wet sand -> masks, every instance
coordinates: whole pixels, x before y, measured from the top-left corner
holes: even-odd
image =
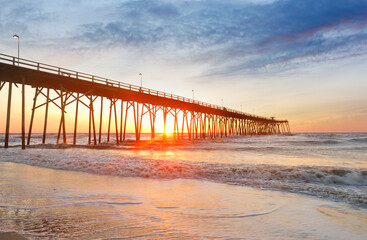
[[[0,232],[0,240],[27,240],[26,238],[16,233],[11,232],[5,233]]]
[[[106,176],[87,173],[50,169],[6,162],[0,162],[0,232],[16,232],[29,239],[99,239],[122,238],[147,239],[194,239],[226,239],[230,238],[243,239],[364,239],[367,235],[367,210],[302,195],[197,180],[180,179],[168,180],[128,177]]]

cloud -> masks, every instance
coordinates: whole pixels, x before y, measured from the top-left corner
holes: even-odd
[[[301,0],[241,1],[237,0],[221,1],[215,0],[209,1],[137,0],[120,2],[106,1],[104,5],[82,0],[70,7],[71,1],[61,1],[57,5],[40,1],[30,4],[20,1],[0,1],[3,7],[0,11],[2,28],[22,28],[31,32],[36,32],[39,25],[43,30],[43,36],[47,35],[47,22],[52,22],[50,32],[60,29],[60,34],[54,33],[53,39],[66,42],[73,48],[84,47],[95,48],[128,47],[155,56],[164,53],[164,57],[183,59],[183,61],[209,64],[209,69],[204,74],[208,76],[250,73],[269,73],[283,71],[299,65],[304,65],[366,53],[367,47],[364,43],[367,39],[367,1],[357,0],[330,0],[308,1]],[[68,17],[73,24],[68,30],[65,26],[64,15]]]
[[[173,47],[172,51],[185,49],[185,53],[193,60],[210,62],[213,67],[208,71],[208,75],[223,75],[241,72],[266,71],[269,67],[277,71],[285,70],[289,63],[298,63],[307,64],[318,58],[319,61],[356,54],[356,46],[360,46],[358,50],[366,51],[366,47],[361,47],[361,43],[367,39],[367,1],[338,1],[331,0],[309,1],[282,0],[259,4],[251,2],[231,1],[227,2],[219,1],[200,1],[176,2],[140,0],[142,1],[131,1],[121,4],[114,13],[117,19],[104,23],[85,24],[82,28],[82,37],[92,42],[98,41],[107,45],[118,44],[139,47],[147,46],[163,48],[169,46]],[[343,51],[353,45],[352,51]]]
[[[35,0],[30,4],[26,1],[20,0],[14,1],[0,0],[0,19],[4,26],[8,28],[8,29],[12,28],[16,28],[20,26],[24,29],[28,29],[31,27],[30,24],[34,24],[36,22],[43,22],[47,21],[51,19],[50,15],[42,11],[42,9],[36,6],[41,4],[41,2]]]

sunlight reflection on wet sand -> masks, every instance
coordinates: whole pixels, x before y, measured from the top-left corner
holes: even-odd
[[[38,238],[42,239],[55,238],[83,239],[136,237],[141,238],[177,238],[181,239],[204,238],[239,238],[262,239],[266,238],[281,239],[309,238],[314,239],[360,239],[367,234],[366,221],[367,212],[363,209],[354,208],[344,205],[288,193],[261,190],[240,186],[221,184],[205,181],[177,179],[173,180],[166,180],[135,178],[123,178],[111,176],[103,176],[85,173],[47,169],[12,163],[0,163],[0,222],[0,231],[13,231],[24,234],[29,239]]]

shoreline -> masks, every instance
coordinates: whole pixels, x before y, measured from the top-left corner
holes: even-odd
[[[0,229],[10,236],[13,231],[22,231],[29,239],[46,238],[90,239],[127,238],[137,236],[144,238],[177,238],[181,239],[204,238],[214,238],[225,239],[229,236],[234,238],[267,239],[275,238],[290,239],[300,238],[317,239],[362,239],[367,233],[367,210],[357,209],[347,205],[297,194],[250,188],[252,187],[230,185],[199,180],[179,179],[151,179],[132,177],[121,177],[51,169],[7,162],[0,164]],[[23,240],[17,233],[13,233],[19,240]]]
[[[174,155],[164,156],[165,151],[154,151],[155,157],[151,156],[149,151],[141,152],[131,149],[121,152],[102,149],[101,150],[69,148],[66,152],[62,149],[38,149],[34,148],[29,150],[26,156],[22,150],[12,151],[4,151],[3,162],[16,163],[52,169],[89,173],[91,174],[123,177],[139,177],[147,179],[186,179],[211,181],[219,183],[251,187],[291,193],[295,193],[331,201],[349,204],[367,209],[366,191],[361,188],[357,191],[353,188],[367,182],[366,175],[366,168],[348,168],[341,166],[274,165],[263,163],[228,164],[224,162],[218,163],[191,161],[187,159],[183,161],[187,156],[176,153],[178,161],[170,161],[171,158],[175,159]]]

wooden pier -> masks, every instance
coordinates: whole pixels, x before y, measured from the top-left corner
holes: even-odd
[[[11,106],[13,85],[21,85],[22,93],[22,148],[30,144],[31,140],[35,111],[44,108],[43,132],[42,143],[46,143],[49,105],[54,104],[61,111],[57,139],[57,143],[66,143],[66,123],[65,119],[66,107],[75,104],[75,110],[73,136],[73,143],[76,145],[79,109],[80,104],[89,109],[89,131],[88,144],[97,144],[101,143],[103,117],[103,101],[108,101],[110,106],[108,120],[107,140],[109,143],[113,130],[116,145],[125,140],[128,113],[133,112],[136,141],[140,141],[143,117],[149,116],[151,139],[156,139],[156,116],[162,113],[164,129],[162,139],[166,139],[167,116],[172,115],[174,123],[173,137],[178,140],[187,136],[188,139],[213,138],[237,135],[253,135],[290,134],[289,124],[287,120],[279,120],[253,115],[243,112],[163,92],[124,83],[63,68],[6,55],[0,53],[0,91],[8,83],[8,103],[3,105],[7,107],[4,148],[9,147],[9,132],[11,120]],[[25,131],[25,84],[35,89],[27,138]],[[94,106],[97,101],[101,103],[100,116],[95,116]],[[96,126],[96,117],[99,117],[99,126]],[[50,92],[56,93],[56,97],[51,97]],[[111,126],[112,116],[114,120],[115,126]]]

